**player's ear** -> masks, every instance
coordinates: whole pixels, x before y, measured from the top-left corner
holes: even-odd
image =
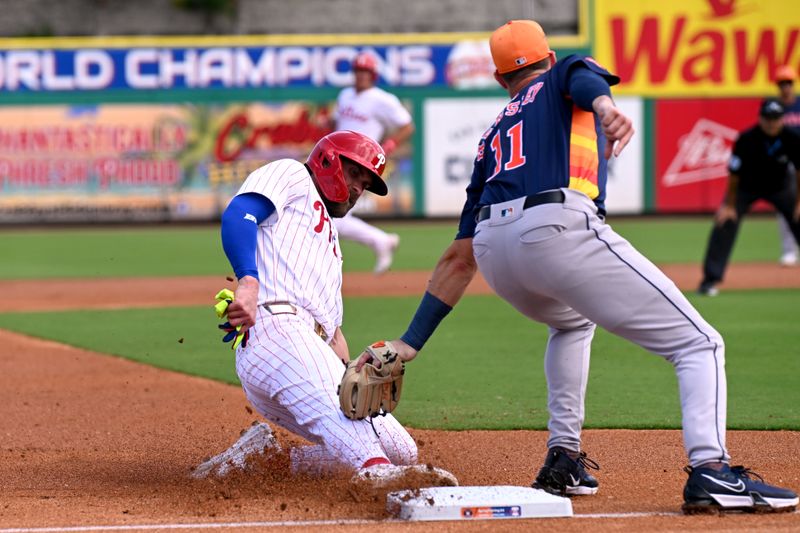
[[[551,50],[549,53],[550,65],[551,69],[554,66],[557,60],[556,57],[556,52]]]
[[[502,88],[506,89],[508,88],[508,84],[506,82],[496,69],[494,72],[494,77],[495,79],[499,84]]]

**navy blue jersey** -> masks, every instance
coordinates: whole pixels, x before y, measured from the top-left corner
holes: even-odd
[[[791,161],[795,168],[800,168],[800,134],[791,128],[785,126],[778,135],[774,137],[767,136],[760,126],[756,125],[742,132],[736,140],[728,166],[729,172],[739,177],[738,187],[751,193],[765,195],[775,193],[789,186],[787,179],[788,166]]]
[[[612,86],[620,80],[587,56],[571,55],[555,64],[550,70],[536,77],[513,98],[500,113],[493,124],[483,135],[479,144],[470,184],[467,188],[467,199],[462,212],[457,238],[472,237],[476,226],[475,215],[481,206],[502,202],[552,189],[567,187],[584,192],[604,211],[605,188],[607,177],[607,162],[602,156],[606,141],[597,116],[591,111],[579,109],[568,95],[569,79],[575,68],[587,68],[601,75]]]

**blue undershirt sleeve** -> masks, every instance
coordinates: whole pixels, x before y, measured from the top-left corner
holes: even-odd
[[[611,96],[610,89],[608,82],[601,75],[586,68],[582,68],[577,65],[571,69],[568,85],[568,92],[572,99],[579,108],[588,111],[593,111],[592,102],[599,96],[604,95]]]
[[[224,251],[238,279],[248,275],[258,279],[258,271],[256,263],[257,233],[258,225],[268,218],[276,209],[273,203],[265,196],[255,193],[246,193],[234,197],[222,215],[221,220],[221,238]]]

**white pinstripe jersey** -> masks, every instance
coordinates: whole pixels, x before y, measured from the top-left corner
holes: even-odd
[[[354,87],[347,87],[340,92],[337,101],[337,105],[334,115],[337,130],[352,130],[363,134],[373,139],[377,142],[381,142],[387,130],[393,130],[411,123],[412,117],[396,96],[378,87],[374,87],[357,93]]]
[[[260,283],[259,304],[270,302],[289,302],[307,310],[325,330],[328,338],[332,338],[336,327],[341,325],[343,309],[341,296],[342,276],[342,261],[337,232],[307,169],[303,163],[290,159],[281,159],[263,166],[251,173],[236,194],[257,193],[266,197],[274,204],[276,211],[260,224],[258,233],[257,262]]]

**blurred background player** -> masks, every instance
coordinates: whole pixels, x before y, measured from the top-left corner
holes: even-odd
[[[779,92],[779,99],[784,108],[783,122],[785,127],[791,128],[800,134],[800,101],[797,97],[794,90],[794,83],[797,77],[797,72],[795,68],[789,65],[781,65],[776,71],[775,79]],[[785,266],[792,266],[798,264],[798,247],[788,225],[782,216],[777,214],[781,244],[781,252],[780,263]],[[790,165],[788,172],[790,176],[790,185],[794,188],[797,195],[796,182],[792,177],[794,168]]]
[[[338,96],[332,126],[337,130],[349,130],[358,132],[368,136],[381,144],[387,156],[408,140],[414,131],[414,127],[411,115],[396,96],[376,86],[378,75],[377,61],[373,55],[362,52],[353,61],[351,66],[355,77],[355,85],[343,89]],[[394,251],[399,243],[399,235],[384,232],[349,213],[335,222],[340,237],[354,241],[370,247],[376,255],[374,271],[377,275],[384,272],[392,265]]]
[[[764,200],[772,204],[787,223],[796,242],[800,242],[800,205],[797,200],[797,182],[800,178],[800,137],[795,130],[784,127],[783,120],[784,110],[779,100],[772,98],[763,100],[760,108],[758,124],[740,133],[735,143],[728,165],[729,177],[725,196],[715,215],[713,231],[710,236],[704,261],[703,278],[698,289],[699,294],[713,296],[718,293],[716,286],[723,278],[742,218],[757,200]],[[789,175],[790,164],[794,164],[794,177]]]

